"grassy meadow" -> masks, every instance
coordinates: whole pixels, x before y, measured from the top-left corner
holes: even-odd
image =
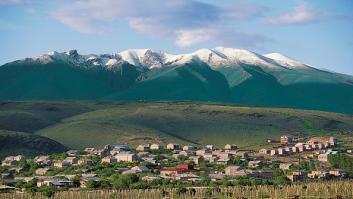
[[[183,144],[201,145],[210,144],[221,146],[227,143],[232,143],[248,149],[259,148],[268,144],[267,139],[278,139],[281,134],[289,132],[301,132],[303,136],[318,135],[335,135],[349,143],[353,134],[353,116],[337,113],[293,109],[275,108],[248,107],[223,104],[183,102],[149,102],[95,101],[2,101],[0,105],[0,130],[6,135],[11,134],[13,139],[20,135],[24,138],[23,133],[33,135],[40,143],[44,139],[53,141],[52,145],[59,143],[66,147],[80,149],[91,146],[100,147],[109,143],[128,143],[134,146],[141,143],[148,143],[157,142],[161,143],[176,142]],[[52,147],[49,142],[48,148]]]

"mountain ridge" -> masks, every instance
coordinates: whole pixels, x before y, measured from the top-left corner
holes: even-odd
[[[300,62],[278,53],[274,53],[262,55],[247,50],[221,47],[210,49],[200,49],[192,53],[176,55],[149,49],[131,49],[117,53],[96,55],[95,54],[81,55],[75,50],[60,53],[53,52],[36,57],[19,60],[0,66],[0,99],[21,100],[33,99],[38,100],[86,100],[150,100],[154,101],[165,100],[188,100],[233,103],[258,106],[299,108],[349,113],[353,113],[353,77],[348,75],[325,71]]]

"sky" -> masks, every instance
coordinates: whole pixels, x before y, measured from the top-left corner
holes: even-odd
[[[246,49],[262,54],[277,52],[292,58],[316,67],[347,74],[353,75],[353,0],[198,0],[50,0],[46,1],[38,0],[0,0],[0,64],[28,57],[36,56],[53,51],[63,52],[76,48],[80,54],[97,54],[118,52],[126,49],[143,48],[149,48],[176,54],[181,53],[189,53],[201,48],[212,48],[220,46]]]

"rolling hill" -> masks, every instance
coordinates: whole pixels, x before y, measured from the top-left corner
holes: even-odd
[[[251,148],[257,148],[267,144],[265,139],[277,139],[281,134],[291,132],[301,132],[302,136],[317,135],[334,135],[340,139],[352,141],[353,129],[353,116],[337,113],[291,109],[235,106],[230,104],[198,103],[188,102],[155,102],[91,101],[2,101],[0,108],[0,142],[1,150],[0,155],[9,154],[15,154],[22,150],[29,155],[62,151],[68,148],[80,149],[93,146],[100,147],[110,143],[128,143],[134,146],[141,143],[150,143],[157,142],[161,143],[176,142],[183,144],[190,144],[198,146],[212,143],[218,146],[222,146],[226,143],[234,143],[242,147]]]
[[[67,118],[56,124],[40,130],[35,133],[38,135],[44,136],[62,143],[73,148],[81,148],[91,146],[101,146],[108,143],[129,143],[133,145],[156,142],[165,143],[174,141],[185,144],[202,145],[213,143],[219,146],[229,142],[237,144],[244,147],[251,147],[258,146],[265,143],[266,139],[277,139],[282,133],[291,132],[301,132],[305,135],[337,135],[341,132],[346,132],[349,136],[353,131],[353,116],[334,113],[288,109],[261,108],[251,107],[241,107],[228,105],[184,103],[171,103],[167,102],[163,103],[126,103],[118,104],[111,107],[88,112]]]

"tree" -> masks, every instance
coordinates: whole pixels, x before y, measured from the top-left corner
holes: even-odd
[[[43,186],[39,189],[39,193],[40,192],[45,196],[49,198],[50,198],[54,195],[57,190],[55,187],[51,186]]]
[[[176,194],[179,195],[184,194],[188,191],[187,190],[185,187],[179,186],[176,188]]]
[[[89,180],[85,183],[86,188],[91,189],[97,188],[98,187],[98,183],[95,181],[91,179]]]
[[[119,189],[125,189],[130,187],[130,185],[136,182],[138,182],[139,179],[137,175],[135,174],[125,174],[123,175],[117,175],[111,176],[111,181],[113,185],[114,188]]]

